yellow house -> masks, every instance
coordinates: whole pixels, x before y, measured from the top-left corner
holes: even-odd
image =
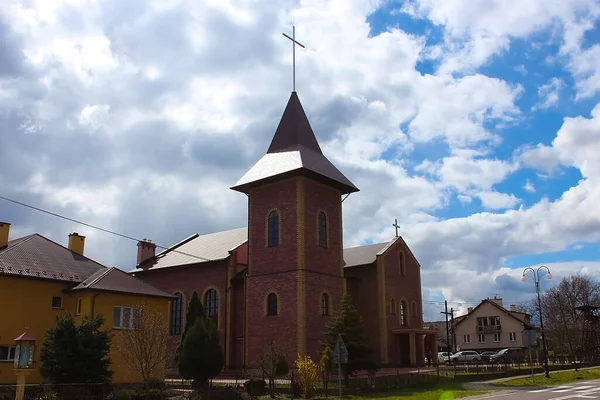
[[[0,384],[14,384],[17,378],[13,370],[15,338],[27,331],[35,337],[34,367],[27,379],[27,383],[41,382],[42,378],[39,371],[40,353],[46,330],[55,326],[57,314],[68,313],[74,315],[77,323],[86,315],[95,316],[101,314],[104,318],[104,327],[114,333],[110,355],[112,362],[110,369],[114,371],[113,382],[142,382],[140,374],[127,365],[115,345],[124,329],[131,329],[130,318],[143,301],[145,309],[158,312],[164,316],[165,325],[168,326],[170,303],[173,296],[114,267],[109,268],[83,256],[85,237],[75,233],[69,234],[69,244],[67,248],[38,234],[34,234],[9,241],[10,224],[0,221]],[[164,368],[157,377],[163,378]]]

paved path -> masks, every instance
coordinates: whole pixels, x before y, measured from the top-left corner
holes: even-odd
[[[600,399],[600,380],[587,381],[553,387],[535,388],[511,389],[502,390],[486,395],[471,397],[468,399],[487,399],[510,400],[559,400],[582,399]]]

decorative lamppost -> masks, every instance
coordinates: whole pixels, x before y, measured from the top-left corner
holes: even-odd
[[[544,364],[545,376],[549,379],[548,354],[547,347],[544,330],[542,310],[542,306],[540,294],[540,271],[545,271],[543,272],[547,279],[551,279],[552,275],[548,267],[543,265],[535,269],[530,267],[524,269],[522,276],[522,281],[526,283],[528,275],[532,275],[534,280],[536,289],[538,304],[538,308],[540,321],[540,325],[542,337],[543,348]]]
[[[26,331],[15,339],[15,345],[14,370],[17,377],[16,400],[23,400],[26,380],[26,376],[30,374],[33,368],[35,345],[36,340],[34,335]]]

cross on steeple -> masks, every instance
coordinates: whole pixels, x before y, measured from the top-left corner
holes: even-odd
[[[296,44],[302,47],[303,48],[305,48],[305,46],[298,42],[295,38],[295,26],[293,26],[293,32],[292,37],[282,32],[283,36],[284,36],[292,41],[293,53],[293,92],[295,92],[295,49]]]
[[[397,222],[397,220],[396,218],[394,224],[391,225],[395,227],[396,232],[395,236],[397,237],[399,236],[398,234],[398,230],[400,227]]]

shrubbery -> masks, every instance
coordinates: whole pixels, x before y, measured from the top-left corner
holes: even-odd
[[[250,379],[244,383],[244,387],[247,393],[251,395],[252,396],[261,396],[266,394],[266,388],[267,384],[264,379]]]

